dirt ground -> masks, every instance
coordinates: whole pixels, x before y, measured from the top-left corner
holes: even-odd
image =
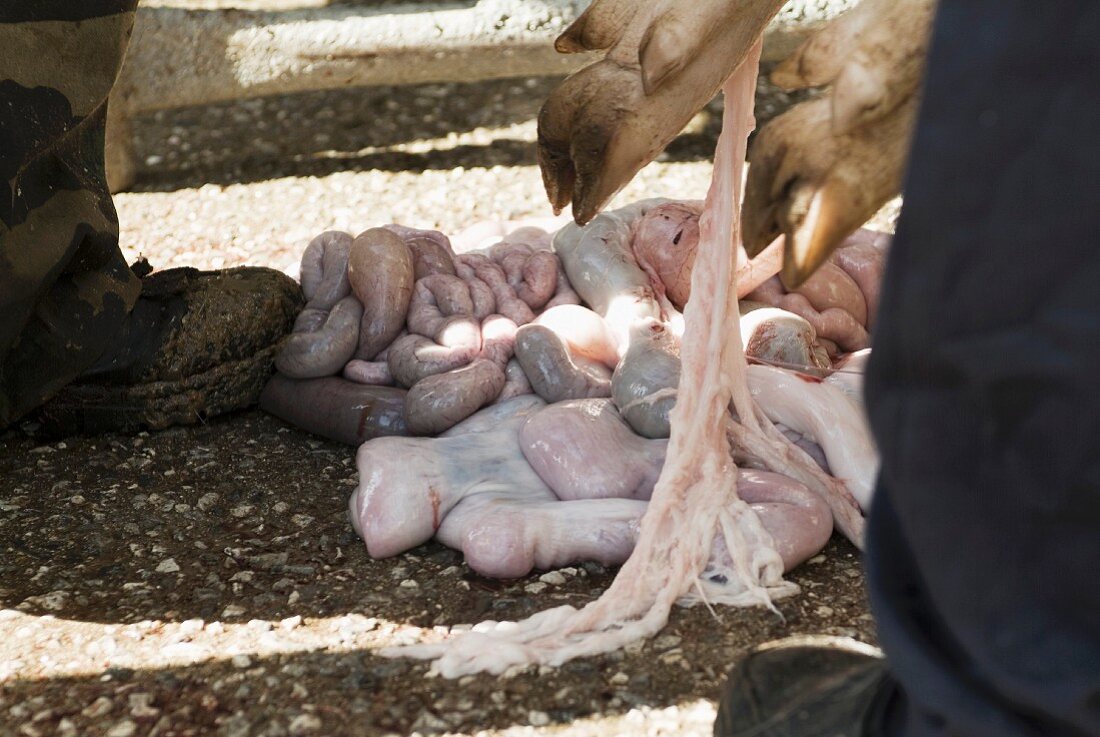
[[[580,606],[598,596],[615,572],[591,564],[502,583],[470,574],[457,554],[432,543],[390,560],[372,561],[346,521],[346,501],[357,479],[352,448],[317,439],[254,410],[191,427],[138,435],[38,441],[31,422],[0,437],[0,735],[230,735],[709,735],[716,695],[728,667],[750,646],[791,633],[830,633],[874,641],[858,552],[841,539],[790,576],[803,593],[778,603],[779,615],[761,610],[676,610],[660,637],[622,652],[542,669],[450,681],[428,675],[427,664],[379,657],[379,647],[415,641],[449,625],[516,618],[563,602]],[[356,231],[388,221],[454,230],[480,219],[548,214],[533,156],[534,115],[553,80],[515,81],[321,93],[157,114],[138,121],[137,134],[145,165],[137,190],[117,197],[126,253],[147,255],[155,266],[261,264],[296,272],[297,255],[311,236],[332,226]],[[714,106],[622,195],[623,201],[645,196],[702,197],[718,125]],[[765,85],[759,114],[766,119],[788,101]],[[879,218],[887,225],[897,205]]]

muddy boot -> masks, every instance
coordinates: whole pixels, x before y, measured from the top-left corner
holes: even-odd
[[[127,432],[200,422],[210,417],[254,404],[273,371],[273,359],[278,345],[289,332],[303,304],[297,282],[274,269],[246,267],[217,271],[202,271],[185,266],[143,276],[141,296],[117,335],[100,360],[38,410],[43,435],[54,437],[112,431]]]
[[[850,639],[820,636],[802,636],[765,644],[751,653],[732,670],[722,691],[714,731],[715,737],[889,737],[889,717],[898,689],[879,652],[871,647]]]

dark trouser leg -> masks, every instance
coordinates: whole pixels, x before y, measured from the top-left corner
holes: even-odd
[[[866,396],[883,464],[870,530],[868,561],[873,604],[886,656],[907,694],[905,736],[1097,735],[1100,727],[1100,388],[1100,131],[1100,2],[1061,2],[1038,5],[1020,0],[941,0],[902,214],[889,265]]]
[[[140,291],[140,281],[130,272],[118,247],[118,222],[105,180],[103,147],[106,101],[126,50],[137,0],[0,0],[0,381],[0,428],[5,427],[60,389],[98,358],[132,307]]]

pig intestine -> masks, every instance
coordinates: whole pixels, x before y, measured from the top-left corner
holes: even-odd
[[[811,460],[789,443],[751,399],[745,358],[738,330],[738,307],[734,282],[737,224],[735,215],[745,143],[752,125],[751,108],[760,44],[726,85],[727,106],[715,163],[715,173],[700,226],[699,267],[692,274],[693,299],[687,303],[678,397],[671,416],[671,433],[666,458],[640,529],[636,547],[609,589],[597,600],[580,610],[567,606],[543,611],[521,622],[498,625],[492,622],[443,643],[402,648],[389,653],[436,659],[432,667],[447,678],[480,671],[499,673],[510,667],[532,663],[557,665],[571,658],[608,651],[661,630],[676,600],[772,605],[772,599],[794,593],[798,588],[782,579],[784,563],[772,535],[754,509],[737,495],[738,477],[730,441],[764,461],[778,452],[808,477],[821,472]],[[840,526],[858,539],[861,531],[850,516]],[[845,504],[845,499],[830,499],[835,490],[816,488],[826,502]],[[714,540],[720,540],[726,555],[713,555]],[[737,419],[730,417],[731,404]]]
[[[781,574],[822,548],[834,525],[857,543],[863,534],[859,503],[866,507],[876,462],[858,402],[833,383],[764,366],[745,368],[740,328],[732,235],[714,232],[731,223],[738,155],[726,133],[717,167],[728,169],[701,220],[699,205],[650,199],[600,216],[584,229],[570,224],[553,235],[527,227],[456,254],[442,234],[391,226],[359,235],[323,234],[303,257],[303,283],[311,316],[288,343],[279,365],[301,378],[276,377],[265,392],[264,406],[308,428],[358,445],[359,486],[350,501],[352,521],[374,557],[394,555],[433,538],[463,551],[469,565],[483,575],[511,577],[584,559],[620,564],[636,549],[603,603],[586,610],[552,610],[510,631],[487,650],[474,638],[414,652],[423,657],[443,656],[439,670],[449,675],[525,662],[559,663],[574,656],[606,650],[661,628],[675,599],[741,604],[765,603],[794,591]],[[364,243],[397,265],[398,278],[378,278],[374,293],[356,281],[371,265],[356,254],[356,243]],[[785,313],[790,326],[768,323],[813,349],[817,339],[811,321]],[[326,349],[324,340],[339,327],[372,339],[371,349],[342,338]],[[874,313],[871,298],[839,300],[866,324]],[[354,327],[355,304],[391,305],[386,316],[362,314]],[[772,274],[756,262],[736,268],[759,284]],[[827,285],[808,291],[812,299],[837,299]],[[380,383],[397,380],[410,390],[352,382],[361,378]],[[802,367],[826,376],[831,359]],[[314,354],[324,357],[323,368],[307,368]],[[411,433],[439,438],[379,437]],[[379,351],[375,335],[392,336]]]

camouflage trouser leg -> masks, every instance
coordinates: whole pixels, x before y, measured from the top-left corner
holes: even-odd
[[[104,126],[108,93],[114,84],[130,35],[137,0],[0,0],[0,429],[48,399],[97,359],[134,305],[141,284],[127,266],[118,246],[118,223],[104,173]]]

